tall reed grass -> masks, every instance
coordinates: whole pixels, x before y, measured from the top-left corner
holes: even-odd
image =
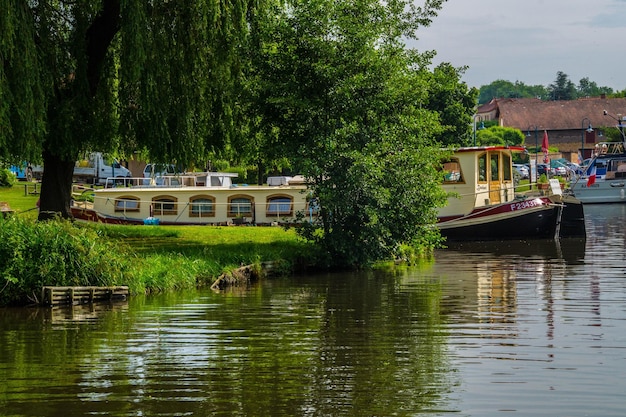
[[[42,287],[46,285],[65,286],[108,285],[122,285],[125,279],[124,271],[128,269],[131,258],[127,250],[108,241],[100,239],[93,230],[79,228],[67,221],[58,221],[38,223],[15,216],[0,219],[0,305],[13,304],[21,304],[37,301]]]

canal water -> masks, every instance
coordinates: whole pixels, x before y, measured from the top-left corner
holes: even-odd
[[[626,289],[625,236],[626,205],[585,206],[588,235],[587,241],[465,245],[437,252],[432,263],[388,271],[303,276],[267,281],[253,288],[219,294],[206,290],[133,298],[127,303],[76,309],[0,309],[0,416],[425,416],[623,416],[626,409],[624,374],[626,370]]]

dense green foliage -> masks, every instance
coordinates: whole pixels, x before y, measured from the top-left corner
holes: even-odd
[[[264,144],[269,152],[280,150],[291,162],[293,167],[311,181],[312,194],[320,201],[320,224],[305,224],[300,233],[320,245],[327,253],[329,263],[342,266],[360,266],[396,255],[402,243],[421,244],[426,248],[437,244],[437,235],[431,226],[436,220],[435,207],[444,205],[445,197],[439,186],[437,163],[441,155],[440,147],[447,135],[449,141],[458,142],[460,133],[467,135],[475,96],[459,80],[461,71],[444,64],[432,72],[427,69],[431,55],[405,49],[401,36],[411,36],[418,27],[426,24],[442,2],[428,2],[424,9],[415,8],[413,2],[399,1],[386,4],[371,0],[347,1],[316,0],[309,2],[295,2],[275,10],[275,19],[260,23],[260,46],[256,56],[256,111],[261,115],[258,125],[259,131],[270,132]]]
[[[17,180],[15,174],[14,174],[7,168],[1,168],[0,166],[0,187],[9,187],[13,186],[16,182]]]
[[[39,219],[48,219],[57,214],[69,217],[70,183],[76,153],[96,148],[101,151],[140,152],[156,162],[175,161],[182,165],[198,164],[208,155],[246,165],[279,170],[287,168],[312,180],[312,192],[321,203],[321,224],[301,229],[302,234],[325,249],[331,264],[361,266],[398,255],[400,245],[436,246],[435,209],[446,201],[439,185],[438,163],[442,146],[468,144],[472,138],[469,129],[477,92],[459,81],[464,70],[444,63],[431,70],[432,51],[408,50],[403,40],[416,37],[417,30],[429,25],[446,0],[424,0],[422,6],[408,0],[379,1],[241,2],[218,3],[203,0],[147,3],[113,0],[46,1],[27,3],[5,0],[11,24],[0,35],[5,68],[29,74],[19,85],[16,71],[0,78],[0,87],[10,100],[4,111],[11,128],[2,131],[2,143],[16,143],[1,158],[26,158],[42,152],[45,167]],[[20,100],[41,104],[14,113],[12,105],[27,105]],[[24,59],[16,57],[18,45],[29,50]],[[21,45],[17,33],[26,38]]]
[[[483,129],[477,130],[476,134],[477,138],[477,145],[524,145],[525,135],[518,129],[506,127],[501,127],[496,125]]]
[[[586,77],[581,79],[576,86],[565,73],[558,71],[554,82],[547,86],[537,85],[531,86],[519,81],[512,82],[504,80],[497,80],[487,85],[481,86],[479,90],[478,102],[482,104],[486,103],[495,98],[539,98],[543,100],[571,100],[584,97],[599,96],[603,94],[610,95],[617,97],[619,93],[614,94],[613,89],[605,86],[598,86],[596,82],[591,81]]]
[[[237,50],[248,31],[246,19],[263,2],[190,0],[171,2],[127,2],[119,0],[35,1],[2,0],[0,22],[0,127],[0,161],[43,161],[45,169],[41,194],[41,220],[58,215],[70,218],[69,207],[73,165],[79,154],[86,151],[141,152],[155,162],[174,161],[186,165],[198,159],[203,160],[208,149],[222,148],[238,130],[239,123],[234,123],[236,80],[241,66]]]
[[[247,31],[246,18],[254,4],[240,1],[224,3],[200,0],[169,2],[122,2],[118,0],[92,1],[44,1],[30,2],[3,0],[2,7],[0,49],[3,64],[0,68],[0,125],[5,126],[0,132],[0,156],[4,159],[38,159],[43,149],[74,162],[78,153],[88,150],[104,150],[120,148],[132,152],[146,150],[152,160],[188,162],[203,154],[205,147],[220,146],[233,133],[231,93],[238,65],[234,50]]]

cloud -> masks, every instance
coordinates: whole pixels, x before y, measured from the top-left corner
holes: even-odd
[[[431,25],[418,32],[419,40],[407,42],[408,46],[421,50],[434,50],[438,52],[433,64],[448,62],[457,67],[470,66],[463,79],[471,86],[479,87],[499,79],[523,82],[530,85],[547,85],[555,81],[557,71],[565,72],[575,84],[582,78],[587,77],[601,86],[608,86],[616,90],[623,90],[626,86],[626,79],[623,75],[623,69],[626,65],[626,55],[620,48],[626,24],[622,11],[626,0],[594,0],[592,7],[587,0],[543,0],[507,1],[505,6],[500,0],[448,0]]]

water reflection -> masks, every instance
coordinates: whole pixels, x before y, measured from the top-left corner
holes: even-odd
[[[20,320],[2,321],[0,325],[7,330],[0,337],[0,354],[3,372],[10,382],[2,394],[8,413],[15,415],[105,414],[110,415],[336,415],[370,414],[385,415],[392,409],[401,414],[423,410],[442,409],[442,399],[450,389],[451,376],[445,360],[445,332],[441,329],[438,305],[441,289],[438,282],[422,286],[419,291],[404,292],[387,272],[361,274],[334,274],[304,277],[296,282],[279,281],[256,287],[247,293],[228,296],[206,292],[187,294],[180,299],[170,296],[132,300],[127,312],[107,311],[98,323],[87,321],[66,322],[66,327],[52,326],[48,319]],[[42,414],[41,401],[46,398]]]
[[[621,416],[626,405],[621,392],[621,375],[626,369],[626,286],[624,260],[624,207],[607,206],[587,209],[588,235],[587,241],[527,242],[457,246],[437,252],[433,260],[417,267],[375,272],[308,276],[265,282],[246,291],[217,294],[207,290],[133,298],[127,304],[98,311],[0,310],[0,378],[0,405],[3,415],[24,416],[108,415],[115,416],[223,415],[228,416],[271,415],[275,416],[452,415],[489,417],[512,411],[520,415]]]
[[[576,263],[584,261],[586,246],[586,239],[570,238],[572,239],[548,240],[493,241],[471,243],[463,242],[449,242],[446,246],[449,250],[476,253],[486,253],[494,256],[513,255],[526,258],[540,258],[550,260],[561,259],[569,263]]]

